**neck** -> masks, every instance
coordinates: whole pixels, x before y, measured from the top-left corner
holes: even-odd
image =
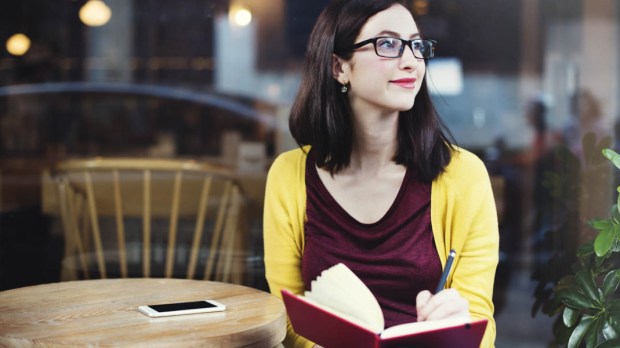
[[[389,114],[382,114],[370,115],[367,113],[363,115],[355,116],[354,137],[351,158],[349,168],[354,171],[370,174],[375,174],[386,167],[395,165],[393,158],[397,149],[397,140],[398,112],[394,112]]]

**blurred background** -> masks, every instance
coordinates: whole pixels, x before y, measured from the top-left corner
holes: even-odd
[[[275,156],[296,146],[288,131],[288,113],[297,90],[306,43],[313,23],[328,0],[194,0],[174,1],[136,0],[24,0],[0,2],[0,290],[60,281],[65,238],[50,174],[58,163],[71,158],[112,157],[190,159],[228,168],[239,182],[245,203],[243,284],[264,290],[261,231],[262,198],[266,172]],[[552,319],[541,310],[553,283],[565,274],[579,245],[595,236],[585,221],[607,215],[618,184],[617,174],[599,153],[602,148],[617,148],[620,90],[620,3],[612,0],[411,0],[410,5],[424,36],[438,41],[437,57],[428,64],[428,80],[439,112],[461,146],[482,157],[492,177],[500,220],[501,254],[495,289],[498,347],[545,347],[552,338]]]

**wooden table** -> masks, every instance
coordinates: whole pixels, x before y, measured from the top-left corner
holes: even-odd
[[[248,287],[217,282],[177,279],[159,279],[131,278],[63,282],[27,287],[0,292],[0,346],[18,347],[87,346],[112,346],[185,347],[189,346],[214,347],[273,347],[281,344],[286,332],[286,314],[281,300],[267,293]],[[228,306],[225,312],[187,315],[162,318],[150,318],[136,310],[139,305],[198,300],[214,299]]]

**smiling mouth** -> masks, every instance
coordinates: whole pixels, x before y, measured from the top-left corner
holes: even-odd
[[[398,79],[400,80],[396,80],[390,81],[390,82],[404,88],[411,89],[415,88],[415,85],[416,79]]]

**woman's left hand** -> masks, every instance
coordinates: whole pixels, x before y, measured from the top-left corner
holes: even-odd
[[[424,321],[442,319],[452,317],[465,317],[470,318],[469,309],[469,302],[461,296],[457,290],[449,288],[441,291],[434,295],[432,295],[430,291],[426,290],[419,293],[416,298],[417,320],[420,321]]]

